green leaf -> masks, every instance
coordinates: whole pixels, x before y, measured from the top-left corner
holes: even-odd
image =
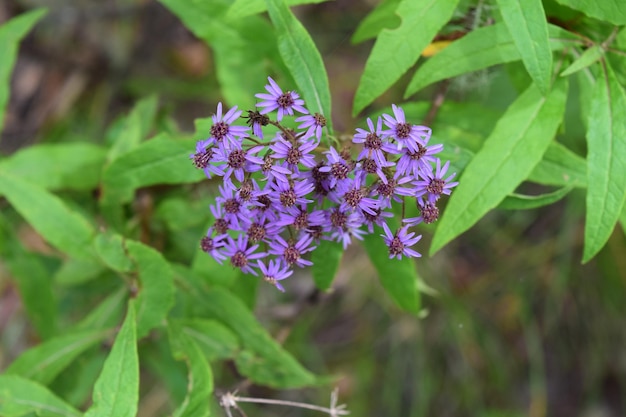
[[[389,250],[381,236],[383,230],[377,227],[375,233],[366,235],[362,243],[368,254],[370,260],[378,273],[381,284],[397,305],[403,309],[414,314],[418,314],[420,310],[420,294],[418,290],[418,282],[420,279],[417,274],[415,264],[411,258],[405,257],[399,260],[389,258]],[[389,219],[388,224],[392,232],[396,231],[399,225],[395,219]]]
[[[394,84],[418,59],[425,47],[430,43],[437,33],[450,19],[459,0],[402,0],[397,9],[397,14],[402,20],[400,26],[394,29],[382,29],[369,56],[355,96],[353,108],[353,115],[357,114]]]
[[[563,145],[557,142],[551,142],[551,143],[539,164],[533,170],[527,180],[541,184],[557,186],[571,186],[583,188],[587,186],[587,169],[586,160],[568,149]]]
[[[563,118],[567,93],[567,79],[559,79],[547,97],[543,97],[537,87],[533,84],[512,104],[501,118],[481,149],[467,166],[459,181],[459,185],[453,192],[437,228],[431,247],[431,254],[476,223],[482,216],[495,207],[523,181],[527,178],[548,148]]]
[[[34,414],[41,417],[81,417],[82,413],[58,397],[47,388],[37,383],[15,375],[0,375],[0,415],[4,417],[21,417]]]
[[[94,247],[97,254],[107,267],[119,272],[125,273],[131,271],[133,268],[133,264],[131,260],[128,256],[128,251],[124,237],[120,235],[110,232],[105,232],[97,235],[94,241]]]
[[[87,143],[63,143],[61,144],[40,144],[24,148],[0,163],[0,169],[24,180],[32,182],[43,188],[51,190],[67,189],[80,190],[88,190],[96,188],[100,180],[101,171],[106,155],[106,150],[102,147]]]
[[[265,12],[267,9],[267,3],[263,0],[236,0],[228,10],[227,17],[230,19],[240,19],[244,17]],[[301,5],[302,4],[318,4],[329,0],[284,0],[285,4],[289,6]]]
[[[325,116],[327,125],[327,131],[332,133],[331,122],[331,99],[328,78],[322,58],[312,39],[304,27],[297,19],[282,0],[266,0],[269,14],[276,31],[278,39],[278,47],[283,60],[297,84],[305,100],[307,107],[311,113],[317,112]]]
[[[343,249],[338,243],[324,240],[322,240],[310,257],[313,264],[311,271],[312,275],[317,288],[324,291],[330,288],[334,279],[340,263],[343,253]]]
[[[582,55],[575,60],[571,65],[562,72],[561,72],[560,76],[567,76],[577,72],[588,67],[601,59],[604,54],[604,49],[599,45],[593,45],[582,53]]]
[[[624,157],[626,153],[626,95],[610,66],[606,63],[605,71],[596,84],[588,125],[587,137],[588,151],[587,159],[588,163],[588,185],[586,202],[585,241],[583,255],[583,262],[587,262],[596,255],[606,242],[613,230],[625,203],[626,195],[626,161]]]
[[[6,172],[0,171],[0,194],[4,194],[8,200],[26,221],[31,224],[44,239],[61,251],[80,259],[93,259],[93,254],[90,248],[90,243],[94,233],[92,226],[82,217],[72,210],[59,198],[51,194],[39,186],[12,175]]]
[[[210,415],[210,408],[209,399],[213,392],[213,376],[210,367],[197,344],[190,338],[184,334],[180,334],[182,345],[182,358],[187,362],[188,370],[188,378],[187,395],[184,401],[173,413],[173,417],[206,417]]]
[[[622,25],[626,24],[626,4],[621,0],[557,0],[557,2],[561,4],[582,12],[588,16],[601,20],[607,21],[616,25]]]
[[[73,328],[77,331],[85,330],[104,329],[117,326],[120,321],[123,314],[124,308],[128,293],[126,287],[121,287],[121,288],[107,297],[98,305],[84,318]]]
[[[0,61],[0,134],[4,126],[4,118],[6,106],[8,102],[10,89],[9,84],[13,67],[16,59],[18,47],[21,40],[46,13],[46,9],[36,9],[16,17],[0,26],[0,51],[2,51],[2,58]]]
[[[49,384],[81,354],[91,347],[102,341],[106,337],[112,333],[108,330],[106,331],[98,330],[96,331],[90,330],[84,332],[56,337],[30,349],[20,355],[6,370],[6,374],[19,375],[23,377],[45,385]]]
[[[525,195],[514,193],[506,197],[498,206],[498,208],[508,210],[522,210],[538,208],[552,204],[560,200],[568,194],[573,189],[572,185],[568,187],[565,187],[550,193],[534,196]]]
[[[106,168],[103,175],[103,204],[119,202],[127,202],[131,200],[136,189],[141,187],[158,184],[170,184],[193,183],[201,180],[206,177],[202,171],[194,167],[189,157],[195,150],[195,140],[173,140],[165,134],[161,135],[142,144],[133,150],[119,157]]]
[[[128,305],[128,311],[123,325],[116,338],[111,351],[104,364],[103,369],[95,385],[93,395],[93,404],[85,414],[85,417],[135,417],[137,413],[139,394],[139,367],[134,302],[130,301]]]
[[[56,272],[53,279],[56,284],[69,287],[79,285],[95,279],[105,271],[105,267],[98,261],[90,259],[85,259],[67,258],[63,263],[59,269]]]
[[[521,57],[515,45],[513,38],[504,24],[496,24],[475,30],[455,41],[432,57],[419,67],[409,84],[404,96],[408,97],[427,86],[438,81],[503,63],[520,60]],[[556,26],[548,25],[548,30],[551,50],[560,50],[580,39],[567,31]]]
[[[155,94],[141,100],[135,105],[126,119],[123,129],[119,133],[109,151],[108,160],[112,161],[131,150],[135,149],[148,134],[154,122],[158,104],[158,100]]]
[[[153,328],[162,324],[174,303],[175,288],[173,282],[173,272],[169,264],[159,252],[154,249],[139,242],[128,240],[126,244],[129,256],[136,265],[141,286],[137,298],[137,337],[142,338]]]
[[[212,361],[218,359],[228,359],[234,357],[239,347],[239,342],[237,337],[226,327],[219,322],[214,320],[199,318],[187,319],[170,320],[168,328],[172,335],[184,335],[195,342],[200,348],[207,360]],[[182,342],[175,337],[170,337],[170,341],[175,357],[184,356],[184,347]]]
[[[529,74],[541,92],[545,94],[549,91],[552,72],[552,54],[549,40],[547,22],[541,0],[527,0],[522,3],[518,0],[498,0],[499,10],[510,33],[526,68]]]
[[[219,288],[214,288],[198,296],[199,300],[203,303],[200,307],[220,320],[239,336],[243,345],[247,350],[245,356],[238,356],[236,362],[239,371],[254,382],[276,388],[295,388],[311,385],[316,382],[315,376],[305,369],[268,334],[242,302],[226,290]]]
[[[360,23],[351,38],[351,42],[355,44],[374,38],[384,29],[397,27],[400,23],[400,18],[395,12],[401,0],[384,0],[378,4],[376,8],[365,17]]]

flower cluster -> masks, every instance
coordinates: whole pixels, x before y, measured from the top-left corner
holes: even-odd
[[[321,140],[326,121],[323,115],[309,112],[297,92],[282,90],[270,77],[266,92],[258,95],[257,109],[247,111],[247,126],[234,125],[243,113],[236,106],[224,113],[221,102],[217,107],[208,139],[199,141],[191,157],[196,167],[203,170],[208,178],[222,177],[219,194],[210,209],[215,219],[201,243],[202,249],[220,263],[226,261],[243,272],[261,276],[283,292],[280,281],[290,276],[295,268],[313,265],[306,257],[322,239],[340,242],[345,249],[352,241],[374,231],[374,226],[382,227],[390,258],[417,257],[422,255],[410,248],[422,238],[410,229],[421,223],[433,223],[440,215],[436,203],[442,195],[449,195],[456,182],[452,182],[455,173],[445,177],[450,163],[443,164],[435,155],[443,149],[442,145],[428,145],[431,133],[429,128],[408,123],[401,107],[392,105],[393,115],[385,114],[374,122],[367,118],[368,129],[358,129],[351,142],[361,149],[353,152],[348,146],[340,148],[322,146]],[[416,202],[420,215],[412,218],[403,218],[400,229],[391,230],[386,220],[394,215],[392,209],[395,203],[403,206],[407,200]],[[268,117],[275,112],[276,120]]]

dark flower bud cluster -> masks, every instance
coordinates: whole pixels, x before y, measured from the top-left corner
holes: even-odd
[[[422,256],[411,248],[422,238],[410,229],[421,223],[433,223],[440,215],[436,203],[442,195],[449,195],[456,182],[452,182],[455,173],[446,177],[449,161],[442,165],[436,154],[443,149],[442,145],[428,145],[431,133],[429,128],[408,123],[401,107],[392,105],[393,115],[385,114],[374,122],[368,118],[368,130],[358,128],[351,141],[361,149],[358,153],[347,148],[323,147],[320,140],[327,120],[318,113],[310,114],[299,95],[292,91],[285,92],[270,77],[265,93],[256,94],[258,110],[248,110],[246,126],[234,125],[243,113],[236,106],[224,113],[221,102],[217,107],[208,139],[199,141],[191,158],[196,167],[203,169],[207,177],[220,176],[223,180],[214,204],[209,208],[216,219],[201,242],[201,249],[221,263],[226,261],[243,272],[261,276],[283,292],[280,281],[292,275],[294,267],[312,266],[307,254],[313,251],[321,239],[340,242],[344,249],[354,240],[374,232],[374,225],[382,227],[390,258],[417,257]],[[393,232],[385,221],[393,215],[392,207],[397,204],[404,205],[407,200],[415,201],[420,213],[419,217],[402,219],[403,226]],[[295,129],[290,128],[282,121],[295,116]],[[276,112],[276,120],[268,117]],[[270,127],[274,133],[267,137]]]

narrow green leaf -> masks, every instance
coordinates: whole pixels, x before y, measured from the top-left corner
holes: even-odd
[[[402,0],[397,9],[397,14],[402,20],[400,26],[394,29],[383,29],[379,35],[366,63],[364,71],[358,86],[353,105],[353,115],[357,114],[394,84],[418,59],[424,49],[432,40],[445,23],[449,21],[458,3],[458,0]]]
[[[587,262],[596,255],[605,244],[613,230],[625,203],[626,195],[626,161],[624,157],[626,153],[626,94],[616,78],[615,74],[607,62],[606,69],[601,78],[596,84],[588,125],[587,137],[588,149],[588,183],[586,203],[585,240],[583,255],[583,262]]]
[[[148,134],[155,118],[158,104],[158,99],[154,94],[139,101],[133,108],[126,119],[124,127],[115,139],[109,151],[108,160],[112,161],[131,150],[135,149]]]
[[[559,189],[553,192],[534,196],[525,195],[514,193],[506,197],[498,206],[498,208],[508,210],[522,210],[538,208],[552,204],[560,200],[568,194],[574,187],[570,186]]]
[[[550,87],[550,81],[552,74],[552,54],[549,39],[547,21],[541,0],[527,0],[522,3],[518,0],[498,0],[499,10],[510,33],[526,68],[529,74],[541,92],[546,95]]]
[[[111,294],[93,309],[88,315],[75,325],[74,330],[78,331],[87,330],[99,330],[113,327],[118,325],[121,320],[124,310],[125,303],[128,295],[128,290],[124,287],[120,287],[117,291]]]
[[[89,330],[84,332],[56,337],[30,349],[23,353],[5,370],[6,374],[18,375],[42,384],[47,385],[54,380],[54,378],[71,364],[79,355],[98,343],[112,332],[108,331],[96,330],[98,331]]]
[[[226,290],[219,288],[214,288],[198,296],[203,304],[201,308],[209,312],[225,324],[240,337],[242,343],[248,353],[244,356],[238,356],[236,363],[240,372],[255,382],[277,388],[295,388],[315,384],[316,377],[304,368],[268,334],[242,302]]]
[[[607,21],[616,25],[622,25],[626,24],[626,4],[621,0],[557,0],[557,2],[561,4],[582,12],[588,16],[601,20]]]
[[[82,217],[73,211],[59,198],[51,194],[39,186],[12,175],[6,172],[0,171],[0,194],[4,194],[11,204],[47,241],[58,249],[72,256],[83,259],[93,259],[93,254],[90,248],[90,243],[94,233],[92,226]]]
[[[431,254],[476,223],[482,216],[495,207],[523,181],[527,178],[548,148],[563,118],[567,93],[567,79],[560,79],[554,86],[548,96],[544,97],[533,83],[506,111],[481,149],[467,166],[459,181],[458,187],[453,191],[444,213],[439,222],[431,247]]]
[[[95,385],[93,395],[93,404],[85,414],[85,417],[135,417],[137,413],[139,394],[139,367],[134,304],[131,300],[128,305],[128,311],[123,325],[116,338],[111,351],[104,364],[103,369]]]
[[[318,112],[326,117],[327,131],[332,133],[331,122],[331,99],[328,78],[321,55],[307,31],[284,3],[280,0],[266,0],[269,14],[277,34],[279,51],[284,62],[297,84],[311,113]]]
[[[378,4],[376,8],[365,17],[360,23],[351,38],[351,42],[354,44],[360,43],[366,40],[374,38],[384,29],[397,27],[400,23],[400,18],[395,12],[401,0],[384,0]]]
[[[381,236],[382,232],[381,228],[376,228],[375,233],[366,235],[362,243],[368,254],[369,259],[377,270],[381,284],[399,307],[414,314],[418,314],[420,310],[420,294],[418,290],[418,282],[420,279],[417,274],[415,264],[411,258],[404,257],[400,260],[394,259],[389,259],[389,250]],[[388,224],[393,233],[399,226],[398,222],[390,218]]]
[[[587,167],[585,159],[577,155],[561,144],[557,142],[551,142],[551,143],[539,164],[533,170],[528,178],[529,181],[535,182],[540,184],[558,186],[571,186],[583,188],[587,186]]]
[[[162,324],[174,303],[174,296],[175,290],[173,282],[173,272],[169,264],[159,252],[154,249],[139,242],[128,240],[126,244],[129,258],[135,263],[140,281],[139,295],[137,297],[137,337],[141,338],[147,335],[151,329]]]
[[[99,261],[91,259],[85,259],[67,258],[55,273],[53,279],[54,283],[67,287],[80,285],[95,279],[105,271],[105,267]]]
[[[0,61],[0,134],[4,126],[4,116],[9,97],[9,84],[12,71],[16,59],[18,47],[21,40],[46,13],[46,9],[36,9],[16,17],[0,26],[0,51],[2,51],[2,58]]]
[[[197,344],[189,337],[181,333],[182,358],[187,362],[188,370],[188,376],[187,395],[184,401],[173,413],[173,417],[208,417],[210,414],[210,407],[209,400],[213,392],[213,376],[210,367]]]
[[[24,148],[0,163],[0,169],[20,178],[34,183],[43,188],[50,190],[68,189],[79,190],[88,190],[96,188],[99,182],[103,164],[106,156],[106,149],[97,145],[86,143],[63,143],[61,144],[40,144]]]
[[[104,264],[113,270],[124,273],[131,271],[133,268],[133,264],[131,260],[128,256],[128,251],[124,237],[120,235],[110,232],[105,232],[97,235],[94,241],[94,247],[97,255]]]
[[[82,413],[58,397],[47,388],[42,385],[16,375],[0,375],[0,415],[4,417],[18,417],[29,416],[33,414],[42,417],[81,417]]]
[[[103,194],[102,198],[103,204],[112,203],[127,202],[131,200],[136,189],[142,187],[157,184],[176,184],[197,182],[205,178],[204,173],[194,167],[189,157],[195,150],[195,140],[173,140],[164,133],[148,141],[119,157],[106,168],[103,175]]]
[[[429,59],[419,67],[409,84],[405,93],[406,98],[427,86],[438,81],[503,63],[520,60],[521,57],[515,45],[513,38],[504,24],[496,24],[475,30],[463,37],[453,42],[447,47]],[[548,30],[551,50],[560,50],[580,39],[575,35],[556,26],[548,25]]]
[[[599,45],[593,45],[582,53],[582,55],[575,60],[571,65],[562,72],[561,72],[560,76],[567,76],[577,72],[588,67],[598,61],[604,54],[604,49]]]
[[[195,342],[209,361],[220,359],[228,359],[234,357],[239,347],[239,342],[237,336],[230,330],[219,322],[214,320],[199,318],[188,319],[170,320],[168,328],[173,336],[169,338],[175,357],[184,356],[184,348],[183,343],[174,336],[180,334],[184,335]]]
[[[248,16],[261,13],[267,11],[267,5],[264,0],[236,0],[228,10],[227,17],[230,19],[239,19]],[[320,4],[329,0],[283,0],[289,6],[293,6],[305,4]]]
[[[337,272],[343,253],[342,247],[338,243],[324,240],[323,239],[312,254],[312,259],[313,265],[311,268],[312,275],[317,288],[324,291],[330,288]]]

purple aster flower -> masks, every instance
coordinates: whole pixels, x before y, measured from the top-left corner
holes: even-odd
[[[301,123],[298,127],[298,129],[308,129],[304,134],[299,140],[304,140],[310,137],[315,136],[319,142],[321,139],[322,130],[326,125],[326,118],[322,115],[318,113],[314,113],[313,115],[307,115],[296,118],[295,121]]]
[[[406,122],[404,111],[399,107],[394,104],[392,106],[395,118],[383,113],[384,122],[390,129],[383,132],[384,137],[388,137],[396,140],[398,151],[405,147],[414,152],[419,151],[417,144],[419,143],[425,146],[427,141],[430,136],[431,132],[429,127],[413,125]]]
[[[242,221],[246,223],[249,222],[250,216],[250,212],[247,207],[245,202],[240,199],[231,188],[224,186],[219,186],[219,188],[221,195],[216,198],[216,202],[223,207],[224,214],[223,218],[230,224],[230,230],[241,230],[240,222]]]
[[[376,161],[372,159],[368,158],[364,158],[359,161],[358,167],[366,174],[375,174],[385,183],[387,183],[387,176],[383,170],[383,168],[387,168],[391,167],[395,165],[395,163],[391,161],[387,161],[386,165],[384,167],[380,167]],[[362,179],[365,180],[365,178]]]
[[[276,235],[282,231],[280,228],[275,227],[273,221],[274,216],[269,217],[269,214],[264,212],[257,216],[252,217],[248,220],[247,225],[246,233],[250,241],[255,243],[263,240],[267,241],[273,239]],[[271,224],[269,220],[272,220]]]
[[[224,184],[230,184],[236,192],[236,196],[243,202],[253,205],[258,205],[257,200],[259,196],[269,194],[269,190],[261,190],[257,182],[253,179],[247,178],[242,182],[238,188],[234,186],[230,180],[224,180]]]
[[[325,220],[325,213],[321,210],[315,210],[309,213],[306,204],[301,204],[298,206],[293,206],[288,208],[279,214],[279,220],[275,222],[275,225],[280,227],[291,226],[297,231],[315,226],[320,226],[324,224]]]
[[[224,178],[227,179],[234,173],[236,180],[243,181],[246,171],[250,171],[252,164],[260,165],[264,162],[262,159],[254,155],[263,149],[265,146],[257,146],[246,150],[239,148],[230,148],[220,147],[216,153],[216,160],[226,162],[226,169],[224,173]]]
[[[364,220],[364,224],[366,224],[370,234],[374,232],[374,225],[377,225],[381,227],[385,224],[386,218],[390,218],[395,215],[391,212],[384,211],[380,208],[375,210],[375,214],[373,215],[367,213],[363,213]]]
[[[208,140],[219,145],[229,148],[231,147],[240,148],[241,146],[241,140],[248,132],[249,128],[244,126],[232,126],[231,123],[237,119],[241,115],[242,111],[238,111],[236,106],[232,107],[222,118],[222,103],[219,101],[217,108],[217,113],[212,116],[213,124],[210,130],[211,137]]]
[[[208,140],[197,141],[196,148],[196,153],[191,155],[190,156],[195,166],[200,169],[203,169],[208,179],[211,179],[211,174],[214,174],[218,176],[223,176],[224,174],[223,170],[212,162],[216,153],[214,147],[209,145],[210,141]]]
[[[377,200],[367,197],[367,190],[361,187],[360,181],[355,181],[353,180],[346,189],[342,197],[343,201],[340,206],[340,211],[357,211],[361,213],[368,213],[371,215],[375,215],[375,210],[379,207],[379,203]]]
[[[248,126],[250,126],[254,135],[263,140],[263,135],[262,126],[266,126],[269,122],[269,117],[266,116],[257,111],[248,110],[248,116],[246,117]]]
[[[427,201],[422,203],[417,200],[417,205],[420,212],[420,216],[411,218],[407,218],[402,221],[408,225],[406,226],[415,226],[421,223],[429,224],[435,222],[439,217],[439,210],[435,203]]]
[[[335,207],[327,211],[327,221],[331,227],[331,239],[342,243],[344,251],[351,242],[352,236],[362,241],[365,232],[359,228],[363,222],[363,217],[358,212],[350,213],[343,211],[339,208]]]
[[[304,100],[300,99],[298,94],[292,91],[283,92],[282,90],[271,77],[267,77],[270,84],[265,86],[266,91],[270,94],[261,93],[254,96],[265,101],[255,104],[263,109],[259,112],[262,114],[266,114],[275,110],[278,110],[277,121],[281,121],[284,115],[293,115],[295,110],[303,114],[308,114],[308,110],[304,106]]]
[[[300,267],[309,266],[313,263],[302,258],[302,255],[315,249],[315,246],[311,246],[313,239],[310,235],[305,234],[294,243],[293,241],[288,242],[278,235],[275,238],[273,242],[270,242],[270,246],[269,253],[279,256],[289,266],[296,265]]]
[[[434,174],[432,168],[428,171],[421,171],[420,175],[424,180],[418,180],[413,183],[416,187],[417,191],[414,195],[416,197],[420,197],[426,193],[428,201],[435,203],[443,194],[450,195],[452,188],[459,184],[456,182],[449,182],[455,177],[456,173],[451,174],[448,178],[443,178],[448,170],[450,162],[448,161],[441,168],[441,160],[437,159],[437,165]]]
[[[255,253],[259,246],[258,243],[249,247],[247,236],[240,234],[236,240],[229,236],[223,250],[223,255],[230,258],[231,265],[240,269],[245,273],[250,273],[257,276],[257,272],[252,268],[251,261],[268,256],[263,252]]]
[[[214,228],[210,227],[207,232],[206,236],[201,239],[200,246],[202,250],[213,257],[220,265],[225,258],[227,257],[220,253],[218,249],[224,246],[224,242],[227,237],[227,234],[219,234],[213,237],[213,229]]]
[[[402,185],[408,183],[414,179],[411,177],[407,176],[398,179],[394,178],[389,178],[387,183],[378,183],[374,189],[374,194],[379,196],[378,200],[381,208],[386,208],[391,207],[392,201],[401,202],[400,195],[409,196],[413,196],[414,190],[413,188],[409,188],[399,187]]]
[[[214,222],[212,227],[218,235],[226,234],[231,228],[231,222],[225,218],[225,214],[222,205],[218,203],[210,206],[210,210],[214,217]]]
[[[263,158],[261,164],[257,164],[251,163],[247,168],[248,172],[254,172],[261,171],[264,175],[264,180],[271,183],[274,179],[279,182],[288,182],[287,175],[291,175],[291,171],[288,169],[279,165],[268,153]]]
[[[261,261],[257,261],[257,264],[260,270],[264,280],[277,288],[283,292],[285,291],[281,284],[278,282],[292,275],[293,271],[287,266],[283,267],[280,260],[269,260],[267,265]]]
[[[277,182],[271,185],[273,191],[269,194],[270,198],[274,202],[277,209],[283,208],[286,209],[297,204],[309,203],[313,201],[305,198],[305,196],[314,190],[314,186],[310,181],[304,180],[299,181],[293,181],[292,184],[280,182]]]
[[[393,163],[390,164],[386,159],[384,148],[385,143],[383,139],[382,123],[382,119],[379,117],[377,121],[377,125],[375,129],[372,120],[368,117],[367,122],[370,130],[368,131],[358,128],[356,129],[358,133],[353,136],[353,143],[359,143],[363,144],[363,148],[356,160],[369,159],[374,161],[379,169],[381,169],[389,166],[393,166]]]
[[[328,161],[328,165],[321,166],[318,170],[321,172],[326,172],[330,174],[329,179],[329,184],[330,188],[334,188],[338,183],[346,180],[351,170],[350,164],[339,154],[335,148],[331,146],[328,152],[326,152]]]
[[[273,144],[269,147],[274,153],[270,156],[275,159],[284,159],[287,166],[293,173],[299,171],[298,165],[301,164],[306,167],[313,168],[316,164],[315,158],[310,152],[314,150],[317,146],[317,143],[294,143],[283,138],[281,134],[277,134]]]
[[[403,175],[413,175],[416,179],[422,169],[427,171],[431,169],[431,163],[435,163],[437,158],[433,156],[443,150],[443,145],[439,144],[431,146],[422,146],[419,142],[417,145],[418,150],[414,152],[406,148],[402,148],[400,157],[396,164],[395,178],[399,177]]]
[[[415,244],[420,240],[422,236],[412,237],[416,234],[414,232],[408,233],[408,225],[401,228],[393,235],[386,223],[383,223],[383,227],[385,234],[381,235],[384,239],[386,245],[388,246],[389,250],[390,259],[393,258],[402,259],[402,255],[409,257],[421,257],[421,254],[409,248]]]

